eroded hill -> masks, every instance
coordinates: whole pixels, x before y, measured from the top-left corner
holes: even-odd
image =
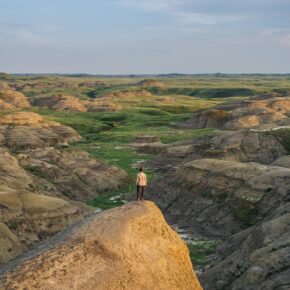
[[[127,205],[92,216],[76,226],[69,229],[56,237],[47,244],[6,266],[0,275],[0,287],[6,289],[72,289],[138,289],[171,289],[198,290],[202,289],[193,271],[186,244],[178,236],[167,224],[158,208],[152,202],[134,202]]]
[[[51,236],[83,218],[94,209],[78,201],[86,202],[95,198],[105,192],[117,190],[128,184],[130,178],[126,172],[114,166],[105,164],[90,157],[87,152],[77,149],[68,148],[70,143],[83,141],[82,137],[73,129],[55,122],[48,121],[38,114],[30,112],[16,112],[12,113],[5,113],[0,116],[0,183],[1,187],[0,198],[0,223],[1,227],[0,236],[1,241],[0,254],[0,263],[6,262],[31,248],[34,244]]]
[[[200,127],[200,123],[228,130],[217,132],[214,136],[202,137],[190,141],[169,146],[147,164],[155,170],[155,180],[150,186],[150,197],[159,205],[170,221],[189,230],[198,237],[222,240],[226,241],[219,246],[211,268],[205,270],[200,276],[202,284],[205,289],[247,289],[251,290],[264,289],[288,289],[290,285],[289,266],[290,241],[289,230],[290,213],[289,194],[290,190],[289,151],[289,142],[290,130],[286,127],[279,127],[289,121],[288,102],[288,97],[277,96],[277,98],[253,100],[242,103],[237,102],[225,104],[227,121],[220,126],[209,120],[199,121],[205,116],[211,116],[220,111],[214,110],[200,112],[190,120],[190,125]],[[258,123],[252,124],[248,123],[246,127],[232,118],[237,115],[239,120],[240,114],[236,112],[242,112],[249,115],[253,114],[260,119]],[[232,122],[240,125],[231,127]],[[255,107],[252,112],[248,106]],[[265,129],[265,125],[270,125],[269,129]],[[272,108],[265,110],[265,105]],[[256,106],[260,107],[258,112]]]

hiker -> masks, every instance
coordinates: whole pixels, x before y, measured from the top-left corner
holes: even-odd
[[[137,200],[142,200],[143,202],[144,196],[144,192],[147,185],[147,177],[145,173],[143,172],[143,168],[140,168],[139,171],[140,171],[137,175],[136,183],[137,189]],[[140,199],[139,197],[140,195]]]

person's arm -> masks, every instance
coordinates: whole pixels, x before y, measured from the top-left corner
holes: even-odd
[[[145,184],[147,187],[147,175],[145,173]]]
[[[139,175],[137,175],[136,181],[136,185],[138,185],[139,181]]]

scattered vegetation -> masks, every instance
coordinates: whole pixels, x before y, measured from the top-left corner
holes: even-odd
[[[259,212],[256,206],[252,202],[240,199],[241,200],[233,201],[233,202],[231,206],[232,214],[233,212],[234,217],[243,223],[246,227],[255,225],[257,221],[257,217]]]
[[[210,265],[210,260],[211,256],[215,253],[217,246],[222,242],[219,240],[199,240],[201,241],[197,241],[188,243],[189,253],[190,251],[190,257],[195,268],[200,269],[198,268],[203,268],[206,266]]]
[[[271,130],[270,133],[271,134],[277,138],[282,141],[282,143],[286,149],[289,155],[290,153],[290,129],[285,128],[281,129],[283,128],[276,130]]]
[[[208,117],[220,120],[227,119],[229,116],[229,112],[222,110],[216,110],[212,109],[214,110],[210,110],[205,113],[207,117]]]
[[[43,178],[47,177],[45,175],[38,166],[32,165],[27,165],[23,167],[25,168],[24,169],[28,171],[32,174],[39,177]]]

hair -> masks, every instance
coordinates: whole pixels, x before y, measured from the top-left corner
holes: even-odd
[[[141,173],[143,170],[142,166],[139,170]]]

